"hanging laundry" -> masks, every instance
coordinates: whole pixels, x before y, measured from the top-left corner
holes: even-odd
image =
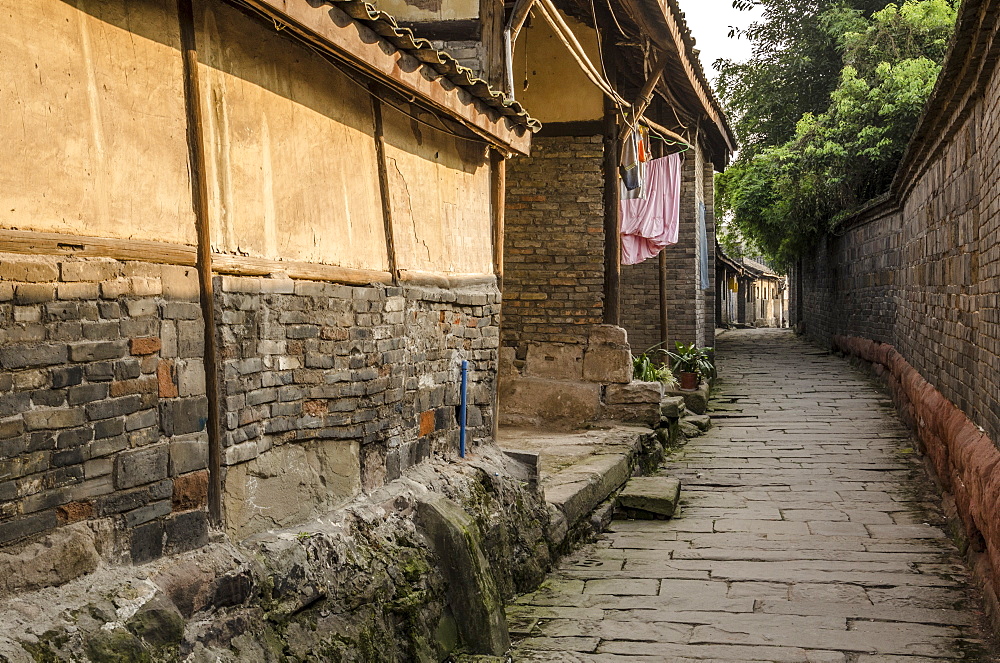
[[[679,153],[650,161],[646,166],[645,198],[621,199],[620,204],[622,264],[627,265],[637,264],[656,255],[665,247],[678,242],[682,158]]]
[[[631,131],[624,143],[621,164],[619,168],[622,188],[621,195],[622,199],[635,199],[643,196],[643,187],[645,164],[640,158],[641,145],[638,131]]]

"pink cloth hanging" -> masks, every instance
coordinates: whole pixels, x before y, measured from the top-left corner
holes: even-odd
[[[646,167],[643,198],[620,200],[622,264],[633,265],[655,256],[665,247],[678,242],[682,156],[678,153],[647,162]]]

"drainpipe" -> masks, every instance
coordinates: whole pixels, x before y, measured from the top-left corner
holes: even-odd
[[[459,417],[460,421],[460,457],[465,459],[466,453],[467,417],[467,391],[468,361],[463,359],[461,367],[461,397]]]

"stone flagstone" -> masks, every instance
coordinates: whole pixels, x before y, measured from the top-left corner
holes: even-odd
[[[780,330],[742,330],[724,333],[717,342],[721,381],[712,405],[715,427],[669,459],[662,471],[685,485],[673,520],[619,520],[597,541],[564,560],[538,592],[520,598],[508,610],[524,628],[514,650],[513,661],[642,662],[932,663],[994,661],[982,634],[980,601],[972,589],[962,557],[949,538],[937,496],[911,440],[887,398],[851,366]],[[628,490],[639,500],[648,486],[660,486],[666,477],[631,479]]]

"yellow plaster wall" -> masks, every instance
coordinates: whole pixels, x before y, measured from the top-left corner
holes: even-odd
[[[376,0],[373,4],[401,21],[453,20],[474,19],[479,16],[479,0]]]
[[[197,20],[206,126],[210,154],[208,168],[214,249],[227,253],[383,270],[389,267],[379,189],[372,106],[369,93],[316,54],[297,45],[221,2],[210,2]]]
[[[193,244],[196,236],[191,198],[178,24],[174,0],[78,0],[74,4],[56,0],[0,0],[0,196],[0,228],[166,241]]]
[[[482,143],[454,137],[431,128],[386,105],[384,112],[387,169],[397,261],[400,269],[458,274],[492,274],[492,221],[490,197],[490,165]]]
[[[525,27],[519,35],[515,46],[514,67],[515,96],[533,116],[543,123],[600,120],[603,116],[603,97],[600,91],[584,73],[567,48],[540,14],[536,12],[529,27]],[[564,18],[596,68],[601,69],[596,32],[581,22],[564,15]],[[523,87],[526,76],[528,83],[527,91]]]

